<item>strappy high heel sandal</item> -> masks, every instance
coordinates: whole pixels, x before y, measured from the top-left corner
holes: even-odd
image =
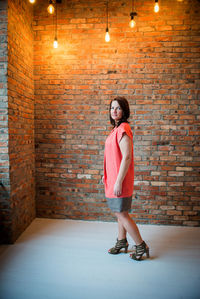
[[[117,241],[114,247],[108,250],[109,253],[112,254],[118,254],[122,251],[120,250],[124,248],[124,252],[127,253],[128,247],[129,245],[126,238],[125,239],[119,240],[117,238]]]
[[[144,241],[139,245],[135,245],[135,252],[131,254],[130,255],[131,259],[137,260],[138,261],[142,260],[143,255],[146,254],[146,257],[149,258],[150,258],[149,252],[149,248],[145,242]]]

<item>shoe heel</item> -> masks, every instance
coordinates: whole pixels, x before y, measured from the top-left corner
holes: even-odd
[[[126,246],[124,252],[127,253],[128,251],[128,246]]]

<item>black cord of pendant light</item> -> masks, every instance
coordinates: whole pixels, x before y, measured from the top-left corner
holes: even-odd
[[[55,32],[55,37],[57,41],[57,1],[56,3],[56,7],[55,5],[56,11],[56,19]]]
[[[106,25],[107,23],[106,28],[107,32],[108,30],[108,0],[106,2],[106,14],[107,18]]]

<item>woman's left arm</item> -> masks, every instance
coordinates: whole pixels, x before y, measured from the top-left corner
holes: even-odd
[[[122,158],[117,179],[114,186],[114,192],[115,196],[119,197],[122,193],[122,184],[125,177],[127,173],[129,166],[131,162],[132,154],[132,143],[130,137],[127,136],[129,135],[124,134],[119,143],[119,146],[122,154]]]

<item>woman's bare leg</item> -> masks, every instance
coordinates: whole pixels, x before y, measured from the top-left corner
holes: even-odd
[[[134,241],[137,246],[143,242],[143,239],[142,239],[138,228],[136,224],[133,219],[129,216],[128,212],[122,212],[120,213],[115,213],[116,217],[117,215],[118,222],[118,226],[120,229],[119,234],[119,238],[123,235],[124,237],[123,233],[121,236],[121,233],[127,231]],[[119,225],[120,222],[120,227]],[[123,230],[122,228],[123,226]]]
[[[118,240],[121,240],[126,238],[126,234],[127,234],[126,230],[120,220],[118,218]]]

